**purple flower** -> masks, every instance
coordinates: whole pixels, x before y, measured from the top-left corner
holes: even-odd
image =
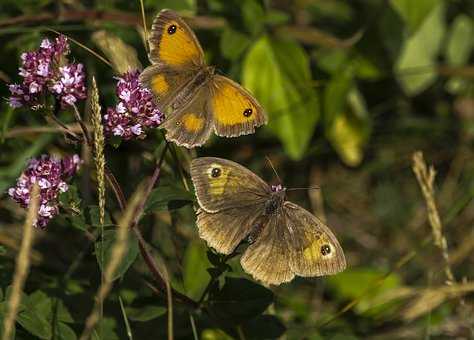
[[[52,42],[47,39],[43,40],[38,50],[23,53],[21,56],[22,65],[19,69],[19,75],[24,78],[22,84],[13,84],[9,85],[11,96],[9,99],[10,106],[15,108],[23,106],[28,106],[35,107],[41,102],[41,98],[48,93],[52,94],[60,101],[62,106],[73,105],[78,100],[86,98],[85,77],[84,69],[82,64],[67,63],[66,55],[69,54],[69,45],[66,37],[61,35]]]
[[[120,99],[115,108],[108,108],[106,113],[103,117],[104,129],[106,134],[110,136],[119,136],[126,140],[146,137],[145,133],[146,129],[158,127],[164,119],[164,115],[157,107],[154,103],[152,93],[147,89],[140,86],[139,79],[139,71],[130,71],[117,78],[116,96]]]
[[[9,196],[26,209],[30,202],[30,193],[35,182],[40,186],[40,203],[37,219],[34,225],[43,229],[53,217],[59,213],[58,202],[59,193],[68,191],[68,186],[65,181],[69,179],[76,173],[80,166],[81,161],[78,155],[68,156],[60,160],[48,155],[43,155],[39,158],[30,160],[27,167],[17,180],[16,186],[9,189],[8,192]]]

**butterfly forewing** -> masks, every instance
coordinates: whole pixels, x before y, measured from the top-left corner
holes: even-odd
[[[231,137],[254,133],[256,127],[266,124],[267,118],[265,113],[259,103],[254,99],[250,93],[238,84],[228,78],[216,74],[208,84],[211,95],[209,102],[209,109],[212,115],[216,134],[220,136]]]
[[[296,274],[300,276],[318,276],[335,274],[345,269],[346,263],[343,251],[332,231],[321,221],[311,213],[296,204],[289,202],[285,202],[283,206],[285,229],[285,238],[288,243],[289,259],[291,270]]]
[[[166,65],[180,70],[205,66],[204,53],[194,33],[179,15],[171,10],[162,10],[156,17],[153,22],[149,42],[150,49],[149,58],[152,63]]]
[[[198,209],[196,222],[198,227],[199,236],[206,241],[208,245],[220,253],[225,254],[230,254],[244,238],[246,238],[252,230],[258,229],[263,207],[263,203],[251,206],[247,206],[240,208],[233,208],[225,209],[216,213],[208,213],[202,209]]]
[[[179,71],[172,67],[160,64],[156,64],[148,67],[140,74],[140,82],[154,94],[156,103],[159,109],[164,112],[176,99],[186,86],[196,75],[196,71],[193,69]]]
[[[262,179],[246,168],[234,162],[224,159],[209,157],[201,157],[193,160],[191,164],[191,175],[199,204],[203,210],[212,213],[231,208],[242,208],[255,205],[262,205],[268,200],[271,192],[270,187]]]

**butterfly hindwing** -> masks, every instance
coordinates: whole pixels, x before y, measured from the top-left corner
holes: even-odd
[[[149,55],[150,61],[154,64],[160,64],[165,65],[179,69],[194,68],[204,66],[204,54],[200,45],[194,33],[179,15],[172,10],[164,9],[156,16],[152,25],[151,33],[149,41],[150,51]]]
[[[199,146],[205,143],[209,136],[212,130],[212,125],[205,108],[206,104],[206,87],[201,87],[198,92],[189,102],[173,112],[172,114],[168,116],[162,125],[166,130],[166,140],[175,142],[178,145],[190,148],[195,146]]]
[[[263,109],[253,96],[245,89],[235,82],[225,77],[216,74],[209,83],[211,97],[209,99],[209,109],[212,113],[214,128],[218,136],[233,137],[254,133],[256,127],[266,124],[267,118]]]
[[[247,206],[258,205],[263,203],[267,200],[270,193],[270,188],[262,179],[246,168],[234,162],[224,159],[209,157],[202,157],[193,160],[191,164],[191,175],[196,191],[196,195],[201,208],[206,211],[212,213],[231,208],[243,208]]]
[[[335,274],[345,269],[346,265],[345,257],[342,249],[332,231],[320,220],[308,211],[297,205],[287,201],[283,206],[286,228],[286,238],[288,243],[290,267],[293,272],[300,276],[319,276]]]
[[[289,252],[288,245],[285,239],[285,231],[282,215],[275,215],[270,218],[266,224],[261,226],[262,230],[258,234],[254,243],[249,246],[245,251],[240,261],[243,269],[255,279],[266,284],[273,284],[278,285],[282,283],[291,281],[295,276],[291,269],[289,261]]]

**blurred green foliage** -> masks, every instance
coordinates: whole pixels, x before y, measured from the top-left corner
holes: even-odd
[[[175,147],[165,158],[160,184],[152,191],[139,226],[156,259],[165,262],[173,289],[200,304],[198,308],[178,299],[172,300],[175,339],[275,339],[283,335],[286,339],[447,338],[473,338],[473,292],[449,296],[440,293],[445,281],[438,249],[431,244],[424,203],[410,166],[412,153],[419,148],[436,168],[436,199],[446,231],[454,273],[459,282],[473,280],[474,220],[474,71],[474,2],[467,0],[310,0],[306,1],[264,0],[144,0],[148,24],[161,8],[177,9],[195,29],[209,63],[250,90],[268,111],[269,124],[254,135],[232,139],[212,138],[205,147],[190,152]],[[16,326],[17,339],[78,339],[101,279],[102,255],[107,262],[120,210],[109,190],[104,240],[95,240],[99,232],[94,165],[87,150],[65,138],[59,130],[40,131],[44,127],[56,127],[43,113],[25,108],[12,110],[4,99],[0,104],[0,321],[2,325],[25,213],[4,194],[22,171],[28,159],[44,153],[61,154],[81,153],[86,161],[80,175],[61,199],[62,213],[39,236],[32,255],[33,266],[25,287]],[[269,155],[287,187],[320,186],[322,191],[296,191],[288,197],[327,220],[345,250],[350,268],[331,278],[299,278],[280,287],[262,287],[241,270],[238,257],[227,258],[210,251],[196,233],[194,208],[196,204],[187,173],[188,160],[196,155],[220,156],[243,163],[268,181],[275,177],[264,158]],[[48,28],[60,31],[101,54],[108,55],[93,40],[93,33],[103,30],[134,48],[142,65],[149,65],[143,43],[139,1],[109,0],[93,1],[5,0],[0,3],[0,39],[2,46],[0,78],[5,84],[19,81],[18,69],[21,52],[36,49],[43,36],[54,36]],[[131,236],[127,254],[115,276],[114,287],[104,306],[104,317],[94,333],[93,339],[132,339],[163,339],[167,336],[168,309],[166,294],[153,278],[140,255],[136,237]],[[128,196],[142,180],[150,176],[164,145],[161,132],[153,130],[145,140],[129,142],[110,141],[106,151],[107,164]],[[71,56],[86,66],[89,79],[94,75],[98,80],[103,108],[116,104],[114,70],[74,43]],[[57,117],[67,124],[74,123],[73,112],[61,111]],[[7,86],[0,86],[1,98],[9,97]],[[89,102],[80,107],[88,118]],[[430,287],[439,295],[424,295]]]

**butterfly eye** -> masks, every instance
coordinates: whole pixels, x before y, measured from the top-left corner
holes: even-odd
[[[170,25],[167,30],[168,34],[172,35],[173,34],[176,32],[177,28],[177,26],[173,24],[174,25]]]
[[[331,252],[331,247],[327,244],[326,244],[321,247],[321,254],[324,256],[329,255]]]
[[[211,171],[211,176],[214,178],[216,178],[220,176],[221,174],[221,169],[217,168],[213,168]]]
[[[251,108],[248,108],[244,110],[243,113],[244,116],[247,117],[251,116],[253,111]]]

